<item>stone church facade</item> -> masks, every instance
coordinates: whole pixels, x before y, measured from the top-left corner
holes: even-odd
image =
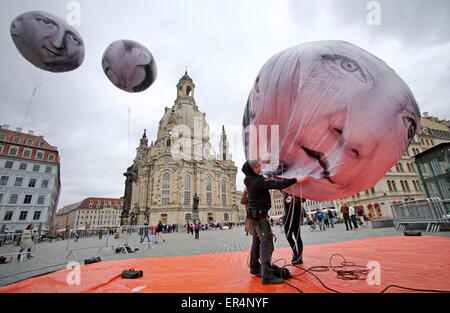
[[[209,127],[205,117],[196,104],[194,96],[195,85],[191,77],[186,73],[177,84],[177,97],[174,104],[171,108],[166,108],[163,116],[160,121],[156,140],[149,144],[145,129],[137,150],[136,157],[131,165],[124,174],[126,178],[125,185],[124,205],[121,217],[121,225],[142,225],[147,220],[150,225],[155,225],[161,220],[163,224],[177,224],[181,226],[195,218],[199,218],[202,223],[212,222],[239,222],[239,206],[236,202],[236,177],[237,169],[229,151],[229,144],[223,127],[219,147],[220,153],[217,157],[210,153],[211,145],[209,141]],[[198,210],[193,210],[193,199],[196,194],[199,198]]]

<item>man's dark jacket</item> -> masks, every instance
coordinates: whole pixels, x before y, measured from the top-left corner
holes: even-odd
[[[283,181],[267,180],[261,175],[256,174],[248,163],[249,162],[245,162],[242,168],[242,171],[246,176],[244,180],[244,183],[247,188],[248,200],[248,211],[262,211],[261,214],[267,214],[267,213],[271,206],[271,199],[269,191],[271,189],[276,189],[281,190],[290,186],[296,183],[298,181],[294,178]]]

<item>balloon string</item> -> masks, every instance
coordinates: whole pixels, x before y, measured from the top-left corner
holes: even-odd
[[[25,113],[24,119],[23,120],[21,124],[21,128],[23,128],[25,121],[27,117],[32,104],[33,99],[39,86],[35,86],[33,89],[32,93],[30,97],[27,109]]]
[[[128,108],[128,127],[127,150],[127,168],[129,165],[129,155],[130,137],[130,121],[131,119],[130,106],[128,102],[128,98],[127,97],[126,101]]]

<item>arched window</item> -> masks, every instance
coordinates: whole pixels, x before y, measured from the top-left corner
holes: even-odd
[[[192,90],[190,86],[187,86],[186,89],[186,95],[189,96],[190,96],[190,94]]]
[[[211,177],[209,176],[207,176],[206,181],[206,189],[207,205],[211,206],[212,204],[212,186]]]
[[[224,213],[224,220],[225,222],[229,221],[229,213]]]
[[[396,191],[397,191],[397,190],[396,186],[395,181],[392,180],[391,182],[393,190]]]
[[[400,181],[401,185],[403,191],[406,191],[405,184],[404,186],[404,181],[402,180]]]
[[[164,173],[163,175],[162,194],[162,205],[166,205],[169,204],[170,186],[170,174],[168,173]]]
[[[168,188],[170,188],[170,174],[168,173],[164,173],[163,176],[163,189]]]
[[[394,191],[392,190],[391,181],[390,180],[387,180],[387,183],[389,191]]]
[[[222,205],[225,206],[227,205],[226,192],[226,182],[225,180],[221,180],[221,184],[222,200]]]
[[[184,196],[184,203],[185,205],[189,205],[190,203],[190,183],[191,179],[190,175],[186,175],[185,178],[185,182],[184,187],[185,185]]]

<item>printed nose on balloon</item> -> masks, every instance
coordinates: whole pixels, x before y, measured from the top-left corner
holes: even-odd
[[[62,29],[58,29],[53,35],[50,41],[54,47],[60,49],[64,47],[64,43],[65,31]]]

